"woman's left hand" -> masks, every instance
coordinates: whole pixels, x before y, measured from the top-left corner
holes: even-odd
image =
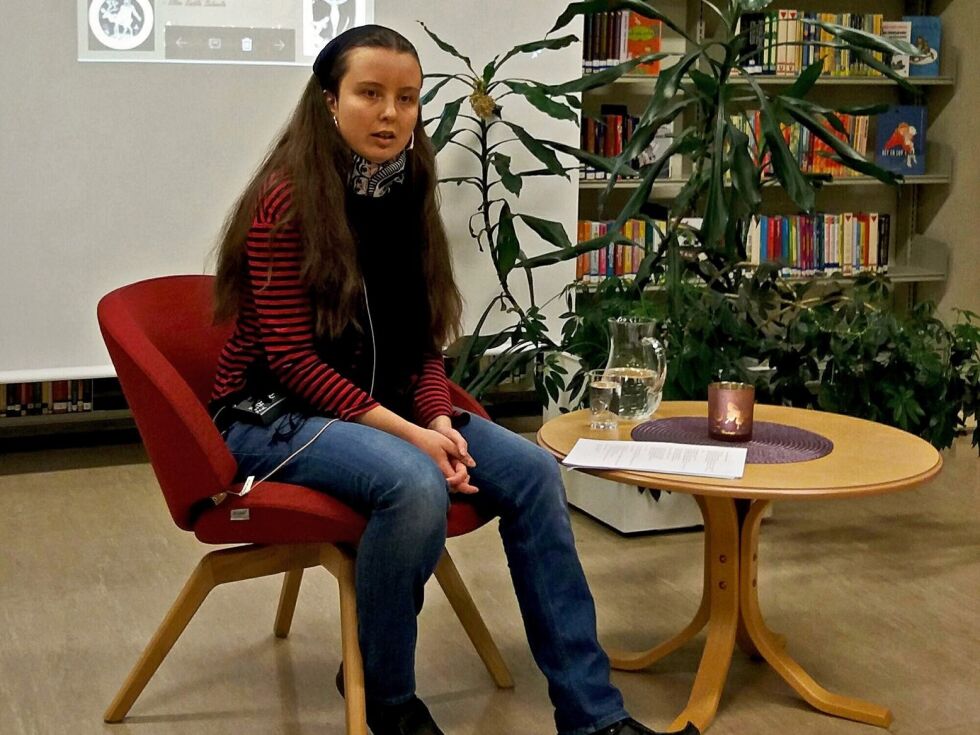
[[[436,431],[450,439],[457,448],[457,457],[468,469],[476,466],[475,460],[468,454],[468,445],[465,439],[456,429],[452,427],[450,417],[443,415],[435,418],[428,424],[427,428]]]
[[[428,428],[437,432],[448,438],[456,448],[455,456],[451,458],[454,469],[457,470],[457,477],[450,481],[451,490],[457,492],[476,492],[476,488],[470,484],[468,470],[476,465],[475,460],[468,454],[468,445],[465,439],[451,424],[450,417],[443,415],[434,419],[428,424]]]

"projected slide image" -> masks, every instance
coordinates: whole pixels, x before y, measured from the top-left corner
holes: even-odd
[[[131,50],[150,51],[154,50],[154,9],[153,0],[89,0],[88,17],[89,44],[96,49],[112,51],[127,51]]]
[[[78,0],[78,58],[82,61],[130,61],[220,63],[309,64],[328,41],[348,28],[373,22],[373,0]]]
[[[313,57],[326,42],[356,24],[356,0],[304,0],[304,54]]]

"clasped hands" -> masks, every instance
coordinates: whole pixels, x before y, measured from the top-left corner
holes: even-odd
[[[469,470],[477,464],[469,454],[466,440],[451,424],[450,417],[443,415],[432,420],[426,429],[420,430],[415,444],[433,459],[446,478],[451,493],[475,494],[479,490],[470,483]]]

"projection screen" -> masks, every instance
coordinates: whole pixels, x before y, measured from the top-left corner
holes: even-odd
[[[373,0],[77,0],[78,26],[78,60],[83,61],[101,61],[308,65],[326,42],[349,27],[373,22]]]

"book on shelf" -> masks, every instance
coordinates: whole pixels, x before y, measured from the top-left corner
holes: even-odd
[[[0,416],[13,417],[81,412],[93,412],[93,380],[80,379],[72,380],[12,383],[0,386]]]
[[[801,170],[808,174],[827,174],[837,177],[854,177],[862,174],[846,167],[834,158],[834,152],[824,141],[817,137],[808,129],[798,123],[780,126],[785,141]],[[764,176],[771,177],[775,175],[767,152],[763,153],[765,149],[760,147],[760,142],[764,140],[760,112],[757,110],[733,117],[732,123],[749,138],[749,149],[755,163],[762,166]],[[831,126],[828,121],[825,125],[834,136],[847,141],[863,156],[867,156],[870,125],[870,116],[839,114],[838,118],[847,132],[842,133]]]
[[[645,17],[628,10],[618,10],[585,15],[583,50],[583,71],[588,72],[599,71],[635,58],[661,51],[662,21]],[[637,74],[658,75],[660,68],[659,61],[637,65],[632,72]]]
[[[587,152],[607,158],[614,158],[620,155],[628,141],[632,138],[639,121],[638,117],[629,115],[624,105],[602,105],[599,117],[584,116],[581,128],[580,147]],[[665,127],[659,130],[651,142],[630,165],[635,169],[647,165],[657,159],[673,142],[673,129]],[[581,164],[579,168],[581,180],[606,180],[611,177],[608,173],[586,164]],[[679,162],[677,156],[673,156],[663,169],[657,179],[667,179],[679,173]]]
[[[661,241],[660,234],[655,227],[645,220],[629,219],[622,227],[620,234],[634,244],[612,243],[589,252],[580,254],[576,261],[576,280],[581,283],[597,283],[610,276],[630,278],[636,274],[643,259],[647,254],[657,252]],[[611,221],[578,220],[577,239],[579,243],[599,238],[607,234]],[[662,232],[667,222],[657,222],[657,226]]]
[[[744,67],[749,74],[762,74],[767,73],[768,65],[766,57],[767,37],[767,28],[768,14],[763,12],[753,12],[743,14],[740,19],[739,33],[744,33],[746,37],[745,46],[743,53],[746,58]]]
[[[877,117],[877,129],[875,163],[882,168],[895,173],[907,175],[924,175],[926,170],[926,147],[927,111],[924,106],[895,105]]]
[[[802,66],[801,46],[796,45],[801,39],[802,24],[798,17],[798,11],[790,9],[779,9],[778,14],[777,37],[777,52],[776,75],[781,76],[792,76],[798,73]]]
[[[942,30],[940,18],[936,16],[906,16],[903,20],[910,23],[911,44],[918,49],[918,55],[912,57],[910,61],[910,77],[935,77],[940,75],[940,54]]]
[[[753,218],[749,225],[746,246],[749,265],[756,266],[765,263],[781,264],[781,274],[788,277],[808,277],[824,274],[838,273],[848,276],[863,272],[886,273],[888,269],[891,223],[889,214],[849,212],[808,215],[763,215]]]
[[[834,13],[812,12],[790,9],[745,13],[740,20],[739,32],[746,38],[744,70],[749,74],[772,75],[788,77],[796,76],[811,64],[823,59],[825,74],[836,77],[882,77],[882,73],[865,63],[859,55],[846,48],[838,48],[836,36],[816,23],[831,24],[896,40],[907,41],[920,50],[918,56],[873,54],[874,58],[888,62],[896,72],[903,76],[922,77],[939,77],[942,32],[940,18],[936,16],[907,16],[900,20],[885,20],[881,13]]]
[[[911,43],[912,39],[911,21],[887,21],[882,24],[882,35],[886,40]],[[906,77],[910,76],[910,65],[911,57],[907,54],[892,54],[887,56],[886,61],[892,70],[901,76]]]
[[[639,58],[646,55],[659,53],[661,49],[662,23],[660,20],[648,18],[630,11],[619,11],[625,14],[627,21],[627,33],[626,56],[625,60]],[[660,74],[660,60],[642,64],[634,68],[633,73],[652,75]]]

